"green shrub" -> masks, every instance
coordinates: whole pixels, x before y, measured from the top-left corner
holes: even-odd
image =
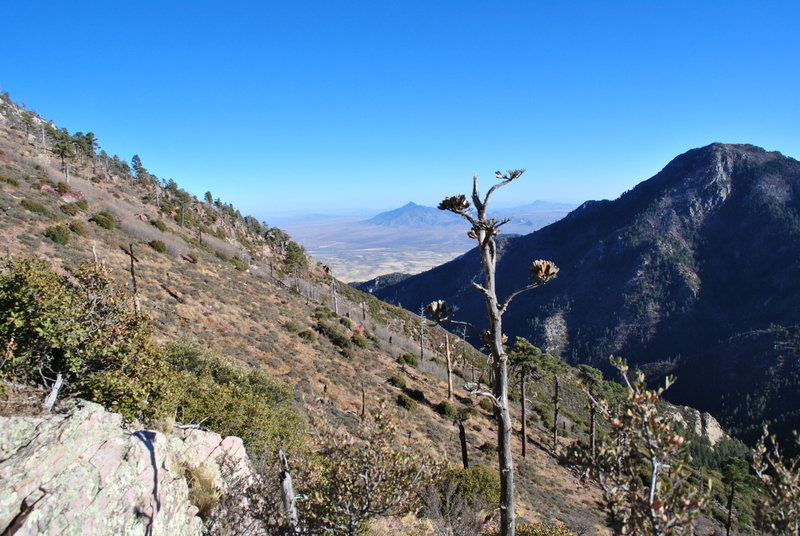
[[[16,346],[11,357],[0,362],[0,373],[21,382],[38,384],[61,373],[65,380],[65,391],[102,404],[128,417],[148,417],[163,412],[168,380],[162,364],[150,340],[150,326],[142,316],[133,312],[129,298],[113,281],[107,268],[89,263],[82,265],[71,277],[56,275],[42,260],[15,258],[5,261],[0,278],[0,308],[5,314],[0,317],[0,341],[14,340]]]
[[[75,216],[79,212],[77,207],[75,205],[71,203],[67,203],[60,206],[60,211],[69,216]]]
[[[107,230],[112,230],[116,228],[116,220],[114,216],[110,213],[106,211],[102,211],[90,217],[89,221],[93,222]]]
[[[152,219],[148,222],[162,232],[167,232],[168,228],[166,224],[161,220]]]
[[[348,329],[352,329],[352,322],[349,318],[342,316],[339,320],[340,323]]]
[[[467,407],[461,408],[458,412],[458,419],[465,421],[469,420],[470,418],[477,417],[480,413],[473,407]]]
[[[363,349],[367,348],[368,344],[367,340],[364,338],[357,334],[353,334],[351,338],[352,343],[356,346]]]
[[[65,226],[61,225],[54,225],[46,229],[43,234],[48,238],[57,244],[64,245],[68,243],[70,235],[70,231]]]
[[[291,333],[299,333],[304,327],[303,325],[294,321],[290,320],[284,323],[284,328]]]
[[[40,214],[49,218],[54,218],[54,215],[43,205],[37,202],[27,199],[23,199],[20,203],[22,207],[34,213]]]
[[[388,382],[392,385],[396,387],[401,389],[405,389],[406,385],[406,381],[404,377],[398,374],[394,374],[389,378]]]
[[[173,408],[184,422],[202,423],[209,428],[223,435],[234,435],[242,438],[251,452],[275,452],[279,447],[294,448],[303,442],[303,421],[294,408],[292,390],[260,370],[247,370],[199,346],[185,342],[173,342],[164,347],[165,360],[176,370],[178,380],[170,397]]]
[[[75,204],[80,210],[85,211],[89,209],[88,202],[85,200],[80,200],[75,203]]]
[[[61,181],[57,183],[56,188],[59,194],[64,195],[62,194],[68,193],[71,189],[70,185],[65,182]]]
[[[410,353],[405,353],[397,359],[398,363],[402,365],[406,365],[414,367],[417,367],[419,363],[419,358],[416,354]]]
[[[492,509],[499,505],[500,495],[500,479],[498,471],[485,465],[477,465],[468,469],[450,469],[443,471],[440,477],[440,489],[452,489],[456,495],[471,504],[481,504],[486,505],[487,509]]]
[[[479,407],[485,411],[493,414],[494,412],[494,406],[492,402],[487,398],[482,398],[479,403]]]
[[[85,225],[80,221],[70,222],[69,227],[70,231],[80,236],[85,236],[87,231]]]
[[[329,319],[335,316],[334,312],[326,307],[322,306],[317,306],[313,314],[314,318],[319,320],[324,318]]]
[[[404,393],[400,393],[397,397],[397,404],[401,407],[411,412],[415,411],[417,408],[417,403]]]
[[[215,251],[215,254],[217,258],[225,262],[227,262],[231,259],[224,253],[219,251]]]
[[[479,448],[480,451],[489,454],[495,454],[497,451],[497,447],[494,443],[490,442],[483,442]]]
[[[450,403],[446,401],[444,401],[439,404],[435,408],[437,412],[444,417],[450,420],[455,420],[458,415],[456,408]]]
[[[316,340],[316,336],[314,332],[310,329],[306,329],[304,330],[299,332],[298,335],[299,337],[307,342],[312,343]]]
[[[198,262],[198,258],[195,254],[191,253],[187,253],[186,256],[191,263],[195,264]]]
[[[148,244],[151,248],[160,253],[166,253],[167,249],[165,244],[163,241],[159,240],[153,240],[148,243]]]
[[[575,533],[569,530],[565,525],[561,524],[533,523],[535,524],[517,524],[516,531],[517,536],[575,536]],[[499,536],[500,533],[498,528],[492,528],[482,533],[482,536]]]
[[[248,266],[240,259],[237,257],[231,257],[230,261],[238,271],[245,272],[248,270]]]
[[[346,335],[343,330],[343,328],[322,318],[320,318],[317,322],[316,328],[319,333],[327,338],[336,346],[341,349],[348,349],[352,348],[352,342]]]
[[[0,177],[0,182],[8,184],[12,186],[19,186],[19,181],[16,179],[11,177],[1,176]]]

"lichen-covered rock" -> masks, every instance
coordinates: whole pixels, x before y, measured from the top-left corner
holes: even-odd
[[[105,411],[100,405],[82,401],[70,401],[56,414],[39,417],[0,417],[0,483],[0,533],[18,536],[37,535],[192,535],[201,533],[202,523],[189,499],[189,489],[184,474],[203,463],[219,463],[225,458],[226,464],[246,473],[250,467],[240,438],[222,438],[217,434],[196,430],[179,430],[169,435],[131,425],[126,426],[119,415]]]

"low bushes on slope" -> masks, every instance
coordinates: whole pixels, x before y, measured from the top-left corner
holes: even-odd
[[[10,378],[21,383],[50,385],[60,373],[64,379],[64,392],[100,403],[127,417],[151,421],[172,414],[184,422],[198,423],[222,434],[240,436],[258,452],[280,445],[290,447],[300,443],[301,419],[293,409],[291,390],[260,371],[247,371],[207,351],[186,343],[174,343],[161,347],[151,340],[151,324],[145,315],[134,312],[129,296],[118,287],[102,265],[85,264],[70,277],[58,275],[41,259],[13,258],[4,262],[0,271],[0,343],[3,353],[0,363],[0,378]]]

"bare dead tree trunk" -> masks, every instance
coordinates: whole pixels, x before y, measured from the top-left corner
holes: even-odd
[[[42,407],[45,412],[49,413],[52,409],[58,397],[59,392],[63,384],[63,379],[62,374],[58,373],[56,380],[52,387],[50,392],[47,397],[43,403]]]
[[[420,320],[420,342],[419,340],[420,348],[420,362],[424,361],[424,346],[423,348],[424,340],[424,307],[421,307],[419,312]]]
[[[366,400],[365,387],[363,381],[361,384],[361,408],[360,417],[362,420],[365,418],[366,412]]]
[[[135,257],[133,249],[133,244],[129,243],[130,268],[130,272],[132,280],[133,295],[134,303],[134,307],[136,314],[141,312],[140,300],[139,300],[137,283],[135,271]]]
[[[554,407],[553,414],[553,449],[554,453],[558,453],[558,425],[560,389],[560,384],[558,375],[554,375],[554,388],[553,403]]]
[[[282,448],[279,453],[281,464],[279,475],[281,483],[281,489],[285,512],[290,531],[293,533],[299,533],[299,520],[296,507],[296,498],[293,486],[293,483],[286,456]]]
[[[453,391],[452,368],[451,354],[450,350],[449,335],[446,331],[445,334],[445,351],[447,368],[448,390],[448,400],[453,401]]]
[[[596,460],[596,408],[594,404],[590,404],[590,443],[591,455],[593,462]]]
[[[499,468],[501,485],[500,502],[500,536],[515,536],[516,530],[515,495],[513,460],[511,447],[512,423],[508,397],[508,357],[505,351],[502,318],[512,299],[521,293],[539,286],[554,278],[558,270],[555,265],[547,261],[535,261],[531,267],[531,283],[513,292],[500,303],[496,290],[496,243],[494,237],[499,234],[499,228],[509,220],[499,221],[485,216],[490,197],[494,191],[520,177],[525,170],[511,170],[504,174],[496,171],[496,177],[500,182],[491,187],[482,200],[478,192],[478,176],[474,175],[471,199],[475,210],[465,196],[461,195],[445,198],[437,208],[461,215],[471,224],[469,236],[477,241],[484,274],[484,285],[472,283],[483,296],[489,325],[487,331],[481,333],[481,337],[491,356],[492,393],[480,392],[480,386],[475,385],[469,386],[477,393],[490,399],[494,406],[494,414],[497,425],[497,440]],[[443,301],[436,309],[447,310]]]
[[[362,315],[362,320],[365,321],[366,321],[366,302],[362,301],[361,303]]]
[[[526,460],[527,446],[527,424],[526,401],[526,375],[524,369],[523,369],[521,377],[521,425],[522,439],[521,443],[522,451],[522,458]]]
[[[461,449],[462,463],[464,469],[469,469],[469,465],[467,445],[466,436],[463,420],[459,419],[457,422],[459,430],[459,436]]]
[[[332,299],[334,307],[334,311],[338,316],[338,306],[337,293],[336,284],[335,277],[334,279],[332,272],[331,274],[331,291]]]

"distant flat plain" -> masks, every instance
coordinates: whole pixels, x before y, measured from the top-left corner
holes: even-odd
[[[317,260],[331,266],[336,277],[346,282],[366,281],[378,276],[396,272],[414,274],[422,272],[449,261],[473,248],[475,242],[467,237],[468,223],[457,220],[452,223],[431,225],[419,224],[414,225],[385,223],[380,225],[369,222],[367,218],[354,216],[309,215],[275,219],[272,223],[287,232]],[[507,233],[526,234],[555,221],[567,214],[575,206],[564,204],[547,204],[543,206],[539,204],[506,211],[515,217],[504,227]]]

